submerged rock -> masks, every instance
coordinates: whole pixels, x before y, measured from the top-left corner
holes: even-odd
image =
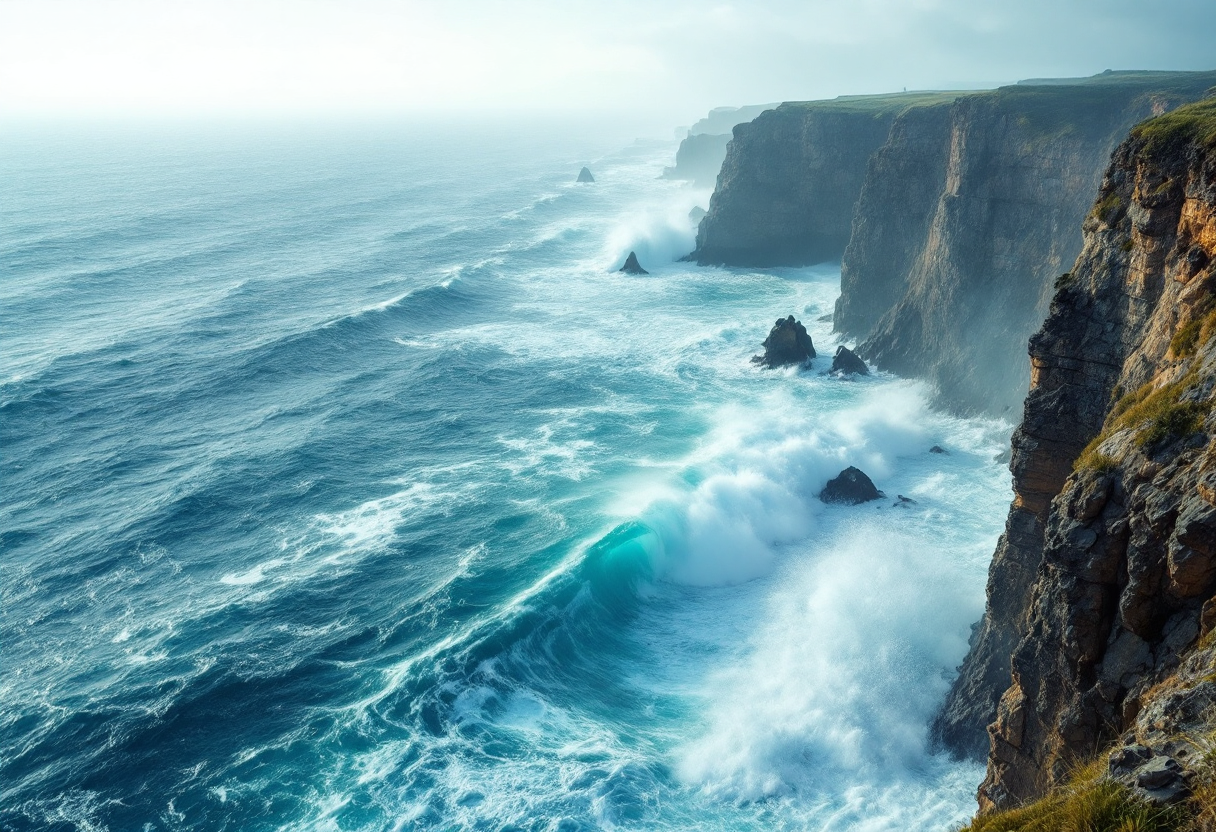
[[[752,357],[752,361],[765,367],[772,368],[794,364],[802,364],[816,356],[811,338],[803,325],[791,315],[786,318],[777,320],[763,344],[764,354]]]
[[[947,451],[939,445],[935,445],[930,448],[929,453],[943,455],[948,455],[948,451]]]
[[[826,503],[858,504],[878,499],[884,496],[882,492],[877,489],[870,478],[858,468],[851,466],[842,471],[837,477],[829,481],[819,495],[819,499]]]
[[[631,251],[628,256],[624,265],[617,271],[635,275],[645,275],[650,274],[640,265],[635,252]]]
[[[594,183],[595,180],[588,168],[584,166],[580,171],[577,178],[577,183]]]
[[[831,372],[839,372],[845,374],[868,375],[868,368],[863,360],[843,345],[838,347],[832,363]]]

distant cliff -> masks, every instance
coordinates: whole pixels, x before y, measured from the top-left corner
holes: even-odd
[[[690,135],[682,141],[677,151],[675,165],[664,168],[662,178],[690,181],[698,187],[713,186],[725,157],[728,144],[731,138],[730,134],[714,134],[704,133]]]
[[[1135,123],[1197,98],[1216,81],[1216,73],[1114,73],[1072,84],[1020,85],[963,97],[948,108],[906,112],[894,125],[888,142],[874,155],[855,213],[853,234],[842,261],[842,291],[835,314],[836,330],[862,340],[858,352],[877,367],[933,381],[943,404],[961,411],[1015,415],[1028,386],[1030,369],[1023,347],[1046,315],[1054,279],[1071,265],[1081,250],[1081,224],[1113,150]]]
[[[1022,424],[1012,440],[1015,498],[989,574],[988,607],[970,652],[935,728],[938,738],[962,754],[988,753],[988,774],[979,792],[982,810],[1016,806],[1063,782],[1074,765],[1109,745],[1124,730],[1126,743],[1156,736],[1160,747],[1122,753],[1120,765],[1174,754],[1174,767],[1191,765],[1176,733],[1198,718],[1179,703],[1214,700],[1216,683],[1191,668],[1185,681],[1170,681],[1188,650],[1216,623],[1216,336],[1216,100],[1208,100],[1148,121],[1118,147],[1084,225],[1083,249],[1072,270],[1057,281],[1047,320],[1030,342],[1032,379]]]
[[[884,144],[896,115],[912,105],[954,97],[948,94],[909,94],[905,95],[845,97],[828,101],[788,103],[760,114],[755,120],[735,127],[706,217],[701,221],[693,257],[698,263],[757,266],[807,264],[840,257],[849,240],[853,209],[860,195],[870,156]]]
[[[842,291],[835,313],[835,329],[860,342],[859,353],[880,368],[933,381],[942,404],[957,410],[1008,415],[1016,413],[1030,376],[1023,345],[1046,315],[1052,283],[1081,251],[1080,225],[1112,150],[1136,122],[1200,97],[1216,80],[1216,73],[1107,73],[1087,79],[1043,81],[976,93],[921,93],[784,104],[736,128],[692,257],[701,263],[747,266],[793,265],[842,258]]]

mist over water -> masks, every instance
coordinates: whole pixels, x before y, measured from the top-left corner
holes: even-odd
[[[985,573],[1008,496],[1008,472],[996,461],[1009,426],[933,413],[919,384],[882,375],[848,381],[824,374],[836,346],[827,321],[840,284],[835,266],[753,272],[679,263],[694,241],[688,211],[710,195],[657,177],[676,145],[583,128],[446,129],[437,126],[378,130],[47,135],[11,132],[1,146],[0,423],[3,674],[0,678],[0,816],[11,829],[943,829],[971,814],[980,769],[928,753],[925,732],[982,609]],[[820,355],[809,370],[761,371],[748,362],[776,317],[794,313],[808,326]],[[889,496],[861,507],[825,506],[814,495],[847,464],[862,467]],[[615,271],[632,249],[652,275],[634,278]],[[573,183],[583,163],[597,176],[594,186]]]

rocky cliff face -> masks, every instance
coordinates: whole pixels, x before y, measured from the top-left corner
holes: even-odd
[[[677,151],[675,165],[664,168],[662,178],[689,181],[698,187],[713,186],[726,155],[727,146],[731,138],[731,134],[704,134],[688,135],[681,143]]]
[[[935,731],[947,745],[962,754],[988,750],[988,774],[980,790],[981,809],[1008,807],[1037,796],[1061,780],[1076,761],[1091,756],[1130,727],[1197,640],[1204,618],[1216,618],[1211,599],[1216,586],[1216,420],[1212,406],[1216,382],[1216,100],[1188,106],[1142,125],[1117,149],[1084,228],[1084,247],[1071,273],[1059,280],[1046,323],[1030,342],[1031,388],[1012,448],[1015,498],[990,571],[987,612]]]
[[[1136,122],[1200,97],[1216,80],[1216,73],[1152,73],[1107,73],[1089,79],[1022,84],[982,93],[922,93],[785,104],[737,127],[692,256],[697,262],[747,266],[794,265],[842,257],[842,292],[835,314],[836,330],[861,342],[860,355],[881,368],[934,381],[940,403],[957,410],[1016,415],[1030,378],[1023,346],[1045,317],[1054,279],[1071,265],[1081,249],[1080,226],[1113,149]]]
[[[1081,225],[1114,147],[1135,123],[1194,99],[1216,81],[1216,74],[1138,74],[1101,76],[1074,84],[1020,85],[959,98],[950,108],[912,109],[897,120],[886,145],[874,156],[854,216],[853,234],[842,261],[842,292],[835,315],[836,330],[863,340],[858,352],[880,368],[933,381],[942,403],[956,410],[1016,415],[1029,381],[1030,366],[1021,347],[1046,316],[1054,279],[1071,265],[1081,250]]]
[[[753,122],[736,125],[707,215],[700,224],[693,259],[700,263],[757,266],[808,264],[840,257],[849,239],[854,205],[860,195],[870,156],[884,144],[896,115],[911,105],[941,96],[910,95],[861,97],[824,101],[783,104],[758,116]]]

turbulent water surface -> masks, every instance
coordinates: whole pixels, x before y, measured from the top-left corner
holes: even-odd
[[[6,132],[0,154],[0,424],[3,468],[0,813],[5,828],[66,830],[479,829],[943,829],[969,815],[980,770],[928,752],[925,731],[982,608],[985,571],[1009,492],[999,454],[1008,427],[935,414],[917,384],[883,375],[851,381],[825,375],[835,345],[826,316],[838,291],[838,269],[722,270],[678,262],[694,241],[687,211],[709,195],[657,177],[676,145],[579,129],[462,126],[352,130],[34,130]],[[808,324],[821,355],[808,371],[763,371],[748,362],[775,318],[793,313]],[[850,463],[868,471],[888,498],[861,507],[823,506],[813,495]],[[633,248],[652,275],[634,278],[614,271]],[[596,184],[574,184],[580,165],[590,164]]]

